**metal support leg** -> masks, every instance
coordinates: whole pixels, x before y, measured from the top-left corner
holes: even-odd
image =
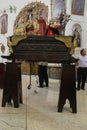
[[[30,89],[31,89],[31,61],[30,63],[30,82],[27,88]]]

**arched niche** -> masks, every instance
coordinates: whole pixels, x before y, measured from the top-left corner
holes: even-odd
[[[72,26],[72,30],[73,42],[74,46],[79,47],[81,47],[81,43],[82,35],[82,28],[80,24],[76,23]]]
[[[47,24],[48,22],[48,5],[47,7],[44,3],[40,2],[32,2],[30,3],[23,8],[20,12],[16,18],[15,22],[14,23],[14,32],[13,30],[15,36],[16,35],[25,35],[25,31],[26,33],[25,28],[27,26],[32,29],[33,28],[35,29],[33,30],[38,30],[38,25],[37,20],[41,17],[43,17]]]

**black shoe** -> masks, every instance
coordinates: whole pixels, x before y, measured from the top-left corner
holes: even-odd
[[[77,87],[76,90],[80,91],[79,90],[81,89]]]
[[[37,87],[42,88],[44,87],[41,85]]]
[[[85,88],[80,88],[83,90],[85,90]]]

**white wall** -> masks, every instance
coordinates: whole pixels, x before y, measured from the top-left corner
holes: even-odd
[[[86,34],[87,32],[87,0],[85,0],[84,14],[84,16],[74,15],[71,16],[71,19],[67,25],[66,30],[66,35],[72,35],[72,29],[74,28],[72,28],[74,24],[79,24],[81,26],[82,30],[82,35],[81,48],[87,48],[87,42],[86,44],[87,38]],[[72,0],[67,0],[67,6],[66,13],[71,15],[71,10]]]

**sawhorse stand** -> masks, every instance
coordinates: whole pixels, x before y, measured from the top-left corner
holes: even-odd
[[[65,103],[66,99],[68,99],[70,104],[70,108],[72,108],[72,113],[77,113],[76,98],[76,78],[75,69],[75,65],[72,65],[66,64],[64,65],[63,65],[61,74],[61,78],[60,91],[59,97],[58,108],[58,112],[62,112],[63,107]]]

